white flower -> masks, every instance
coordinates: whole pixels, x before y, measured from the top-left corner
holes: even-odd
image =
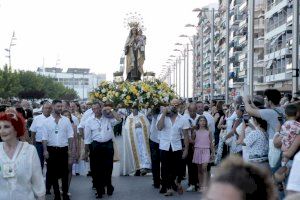
[[[105,102],[107,101],[107,98],[105,97],[104,96],[102,100]]]
[[[102,93],[106,93],[106,89],[102,89],[101,91]]]
[[[163,98],[164,102],[168,102],[169,100],[169,96],[166,96]]]

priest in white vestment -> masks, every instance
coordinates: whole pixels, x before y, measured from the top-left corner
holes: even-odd
[[[140,112],[136,109],[133,109],[133,111],[127,118],[122,130],[123,142],[123,149],[121,159],[121,175],[128,175],[135,172],[135,175],[139,176],[140,174],[145,175],[151,168],[151,158],[149,142],[149,138],[150,124],[146,116]]]

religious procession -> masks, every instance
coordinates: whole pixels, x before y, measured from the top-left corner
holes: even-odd
[[[103,81],[90,93],[88,101],[69,101],[58,99],[49,99],[38,101],[31,101],[24,99],[2,100],[0,108],[0,200],[24,200],[117,199],[198,199],[221,200],[257,200],[300,199],[300,100],[290,95],[283,95],[276,89],[266,89],[262,95],[249,96],[247,95],[235,97],[232,102],[227,104],[221,100],[202,101],[197,98],[182,98],[175,92],[173,87],[157,79],[147,79],[143,67],[146,57],[146,38],[143,27],[135,16],[128,20],[129,34],[124,47],[124,53],[126,58],[125,81],[121,79],[113,82]],[[80,196],[85,192],[90,194],[87,196]],[[76,180],[78,184],[74,190]]]

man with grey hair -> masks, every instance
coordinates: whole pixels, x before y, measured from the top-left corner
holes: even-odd
[[[50,102],[47,101],[43,103],[42,108],[42,114],[39,115],[35,117],[34,118],[29,130],[31,131],[31,138],[32,144],[36,147],[41,164],[42,170],[44,166],[43,146],[42,142],[43,132],[42,133],[43,122],[45,119],[49,117],[52,111],[52,106]]]

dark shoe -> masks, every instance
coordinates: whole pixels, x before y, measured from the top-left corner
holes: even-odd
[[[135,174],[133,175],[136,176],[140,176],[141,174],[140,170],[136,170]]]
[[[63,200],[70,200],[69,196],[66,194],[67,195],[63,195]]]
[[[100,196],[99,193],[96,197],[96,199],[101,199],[102,197],[102,193]]]
[[[59,196],[55,196],[54,200],[61,200],[61,197]]]
[[[51,195],[51,194],[50,190],[46,190],[46,195]]]
[[[160,184],[153,184],[154,188],[159,189],[160,188]]]
[[[112,195],[114,191],[114,187],[113,186],[109,186],[108,188],[107,186],[107,192],[108,196],[111,196]]]
[[[81,174],[77,173],[76,172],[76,176],[79,176]]]
[[[159,192],[159,193],[164,194],[168,191],[167,190],[165,187],[162,187]]]
[[[91,171],[89,171],[87,175],[88,176],[92,176]]]

